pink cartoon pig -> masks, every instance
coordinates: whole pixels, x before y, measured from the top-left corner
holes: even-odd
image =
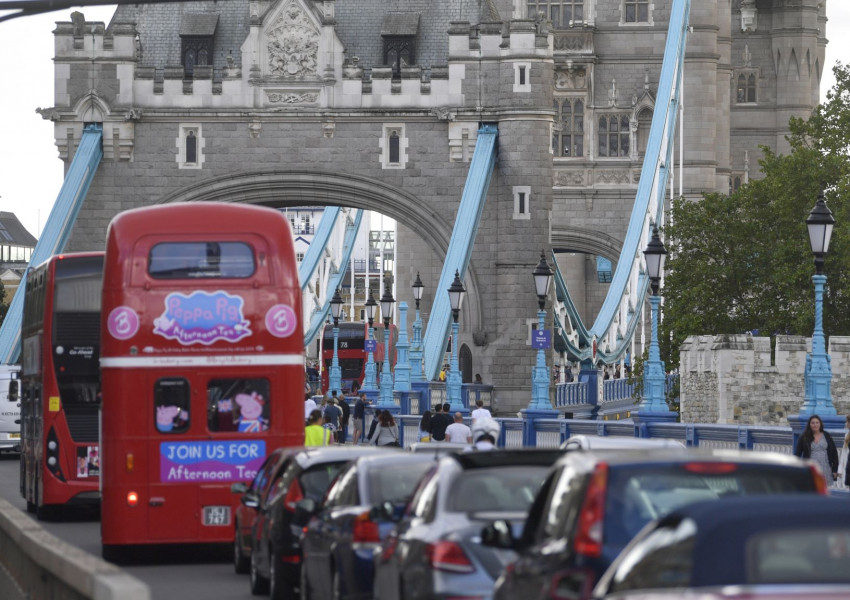
[[[236,403],[240,406],[240,414],[238,431],[243,432],[258,432],[267,430],[267,423],[262,417],[262,413],[264,402],[264,398],[253,391],[250,395],[246,394],[237,394],[235,398]]]
[[[171,405],[169,406],[157,406],[157,429],[161,432],[168,432],[172,430],[174,422],[174,418],[181,412],[180,407]]]

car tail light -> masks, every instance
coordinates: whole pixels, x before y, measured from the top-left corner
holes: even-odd
[[[683,464],[684,470],[697,474],[716,475],[723,475],[738,471],[738,465],[733,463],[719,462],[692,462]]]
[[[590,557],[600,557],[602,552],[604,513],[606,499],[608,472],[608,464],[600,463],[595,468],[590,480],[579,515],[574,548],[578,554]]]
[[[824,495],[828,494],[828,488],[826,480],[824,476],[819,469],[814,466],[810,464],[809,469],[812,474],[815,486],[816,493]]]
[[[470,573],[474,572],[475,568],[459,544],[449,541],[440,541],[426,546],[426,554],[429,562],[433,569],[457,573]]]
[[[594,575],[591,571],[584,569],[571,569],[556,573],[551,580],[548,596],[549,600],[586,600],[591,597],[594,581]]]
[[[304,498],[303,492],[299,482],[296,478],[291,484],[285,496],[283,503],[286,509],[294,512],[296,507],[296,503]]]
[[[368,511],[360,515],[354,520],[352,534],[352,543],[376,543],[380,542],[380,537],[378,524],[370,519],[370,515]]]

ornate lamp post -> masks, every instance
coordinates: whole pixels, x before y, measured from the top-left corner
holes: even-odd
[[[552,407],[549,397],[549,386],[550,378],[546,362],[545,351],[547,345],[542,337],[534,344],[538,347],[536,364],[533,370],[532,383],[532,397],[529,409],[551,411]],[[538,326],[536,334],[540,336],[545,336],[545,302],[553,277],[553,273],[546,261],[544,252],[541,252],[540,260],[533,273],[536,294],[538,298],[539,309],[537,314],[538,318]]]
[[[415,320],[413,324],[413,338],[410,353],[411,377],[411,382],[425,382],[422,361],[422,341],[421,337],[422,323],[420,316],[420,301],[422,297],[424,289],[424,285],[421,281],[419,273],[417,272],[416,280],[412,285],[413,294],[415,302]]]
[[[833,405],[831,393],[831,382],[832,376],[830,358],[826,351],[823,329],[823,295],[827,277],[822,273],[825,257],[828,251],[835,220],[830,210],[826,205],[823,191],[821,191],[814,206],[806,220],[816,271],[812,278],[815,286],[815,323],[812,341],[812,353],[807,356],[805,374],[805,400],[800,413],[806,415],[817,414],[821,416],[836,415],[836,410]]]
[[[458,345],[459,327],[458,322],[459,314],[466,292],[466,291],[459,277],[459,273],[456,269],[455,279],[448,290],[453,319],[452,328],[452,352],[450,364],[450,369],[447,375],[447,398],[451,406],[452,413],[464,410],[461,400],[461,376],[459,371],[458,358]]]
[[[377,384],[377,369],[375,361],[373,348],[375,343],[373,325],[374,318],[377,306],[371,291],[369,297],[365,304],[365,310],[368,322],[368,335],[367,342],[369,346],[368,355],[363,386],[360,390],[364,392],[376,393],[378,389]]]
[[[652,237],[644,253],[647,274],[650,280],[651,290],[650,302],[651,310],[651,336],[648,360],[645,367],[643,396],[641,400],[638,412],[640,418],[645,421],[647,416],[652,420],[660,420],[675,419],[675,414],[670,411],[665,399],[665,386],[666,380],[665,367],[660,355],[658,340],[658,315],[661,299],[658,294],[661,277],[667,252],[659,236],[657,226],[654,226]]]
[[[385,409],[394,409],[395,405],[393,401],[393,382],[390,367],[391,358],[390,353],[390,323],[395,300],[392,295],[391,286],[386,281],[384,293],[380,300],[381,309],[384,325],[384,353],[380,385],[380,395],[378,408]]]
[[[333,337],[334,343],[332,363],[329,373],[329,386],[328,393],[336,390],[338,395],[341,395],[341,370],[338,359],[338,343],[339,329],[338,324],[343,301],[339,293],[339,289],[336,289],[333,297],[330,302],[330,306],[333,319]]]

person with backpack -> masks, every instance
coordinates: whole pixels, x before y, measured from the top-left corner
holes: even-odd
[[[401,447],[399,435],[398,427],[393,418],[391,413],[387,410],[383,410],[378,419],[378,424],[370,439],[370,444],[377,446],[388,447]]]

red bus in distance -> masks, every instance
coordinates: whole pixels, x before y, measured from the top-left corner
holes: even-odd
[[[97,505],[100,499],[99,487],[100,458],[98,434],[101,284],[103,267],[103,252],[55,255],[31,271],[27,277],[22,324],[20,490],[29,511],[42,518],[49,512],[59,513],[65,505]]]
[[[103,401],[101,437],[103,457],[101,527],[104,558],[117,559],[130,545],[234,542],[233,511],[240,498],[230,492],[231,483],[251,480],[269,452],[276,447],[303,445],[304,361],[300,287],[289,225],[279,211],[250,205],[215,203],[190,203],[146,207],[125,212],[114,218],[108,229],[104,271],[101,370]]]
[[[337,357],[341,369],[342,391],[344,395],[352,394],[352,386],[355,380],[362,389],[369,354],[365,350],[365,341],[368,335],[368,322],[339,322]],[[323,328],[322,349],[323,368],[321,376],[321,389],[326,392],[329,387],[329,374],[333,357],[333,325],[327,325]],[[381,370],[384,353],[384,325],[375,323],[373,327],[373,333],[376,343],[376,349],[372,356],[376,364],[376,381],[380,380]],[[398,330],[395,324],[390,324],[390,345],[391,369],[396,366]]]

